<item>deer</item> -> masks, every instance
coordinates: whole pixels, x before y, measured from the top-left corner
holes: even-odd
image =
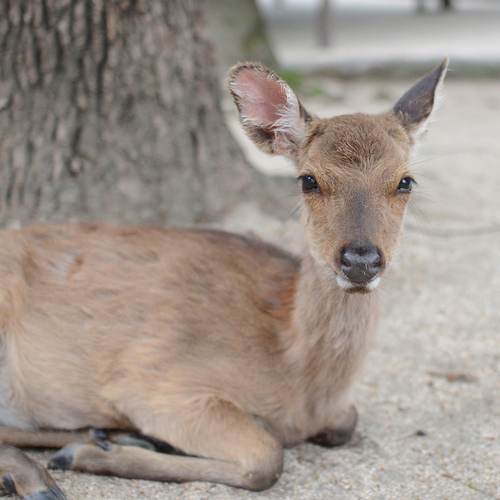
[[[359,113],[319,119],[306,111],[288,83],[260,63],[241,63],[230,69],[228,85],[246,133],[263,152],[292,159],[297,169],[301,195],[304,242],[301,257],[255,238],[206,228],[116,226],[99,223],[30,226],[0,232],[0,443],[0,476],[4,489],[27,500],[62,500],[67,498],[46,469],[18,449],[32,446],[60,448],[47,467],[166,482],[208,481],[255,491],[269,489],[282,475],[284,449],[307,440],[328,448],[348,443],[358,422],[352,395],[380,318],[377,289],[398,247],[403,230],[403,219],[415,180],[410,170],[411,156],[436,108],[448,59],[412,87],[389,111],[372,115]]]

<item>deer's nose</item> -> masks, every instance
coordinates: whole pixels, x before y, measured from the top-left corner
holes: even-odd
[[[349,244],[341,251],[341,270],[345,277],[351,282],[357,284],[366,284],[376,277],[380,271],[382,266],[382,256],[380,251],[372,243],[362,244]]]

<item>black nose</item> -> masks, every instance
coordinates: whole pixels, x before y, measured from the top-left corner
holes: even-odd
[[[372,280],[380,271],[382,264],[382,258],[381,253],[372,243],[362,244],[363,245],[350,244],[344,248],[341,254],[341,271],[350,282],[357,284],[366,284]]]

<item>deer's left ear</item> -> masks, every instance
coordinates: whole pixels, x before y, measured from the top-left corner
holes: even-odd
[[[270,70],[257,63],[245,63],[234,66],[229,73],[229,88],[239,112],[240,121],[246,133],[261,150],[269,154],[283,155],[295,160],[303,139],[305,138],[311,117],[302,106],[295,94],[286,82]]]
[[[417,140],[425,131],[432,113],[437,107],[437,93],[442,85],[443,80],[448,66],[448,58],[446,57],[441,65],[411,88],[396,104],[393,109],[396,116],[413,138]]]

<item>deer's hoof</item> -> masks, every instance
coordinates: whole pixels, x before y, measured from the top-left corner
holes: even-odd
[[[26,495],[22,496],[23,500],[68,500],[64,494],[57,485],[53,485],[53,486],[47,489],[42,490],[30,493]],[[7,494],[13,494],[18,493],[14,482],[9,474],[5,474],[1,479],[2,484]]]
[[[68,470],[72,468],[75,452],[81,447],[86,445],[78,443],[72,443],[59,450],[53,457],[48,464],[48,469],[64,469]]]
[[[352,405],[349,410],[344,421],[335,428],[327,428],[311,438],[313,442],[321,446],[330,447],[340,446],[348,442],[351,438],[354,432],[356,425],[358,416],[356,408]]]
[[[32,493],[28,495],[23,497],[23,500],[67,500],[67,498],[64,494],[59,488],[58,486],[54,485],[49,489]]]
[[[12,479],[9,474],[5,474],[1,479],[2,483],[4,489],[7,494],[12,494],[16,493],[16,490],[15,485]]]

